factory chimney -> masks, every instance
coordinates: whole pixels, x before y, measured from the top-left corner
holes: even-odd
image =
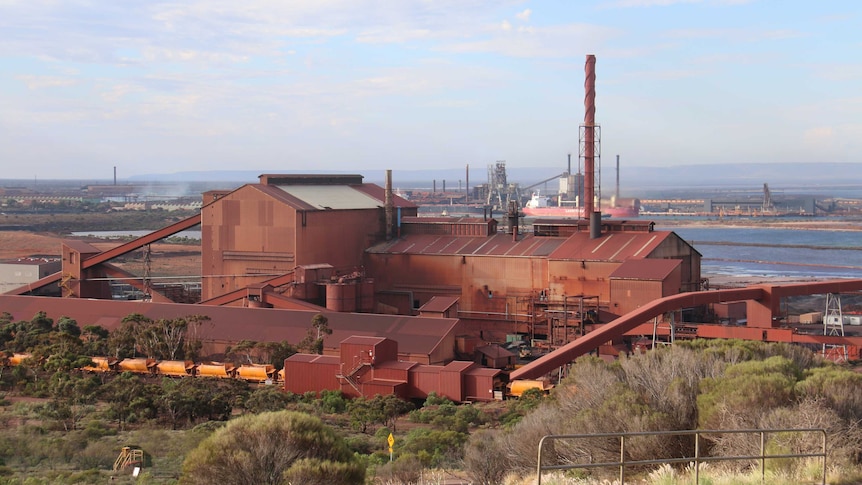
[[[585,113],[583,126],[584,154],[584,187],[585,191],[584,198],[584,216],[590,220],[590,238],[596,238],[600,237],[601,213],[596,211],[595,204],[596,200],[595,154],[596,143],[595,102],[595,67],[596,59],[594,55],[587,55],[585,66],[585,97],[584,101]]]
[[[466,183],[465,181],[466,189],[465,200],[465,204],[469,204],[470,200],[470,195],[469,174],[469,164],[466,164]]]
[[[116,186],[117,184],[117,169],[115,165],[113,168],[113,185]]]
[[[384,199],[385,221],[386,228],[385,231],[385,236],[387,241],[392,239],[394,206],[392,182],[392,169],[387,169],[385,173],[385,192]]]
[[[619,165],[620,156],[616,154],[616,179],[615,196],[615,200],[618,201],[620,200],[620,163]]]

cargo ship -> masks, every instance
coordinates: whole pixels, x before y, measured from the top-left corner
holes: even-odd
[[[537,192],[534,192],[530,200],[523,206],[522,211],[526,216],[533,217],[549,217],[584,218],[583,213],[583,208],[578,206],[577,202],[571,203],[564,202],[559,205],[551,205],[549,197],[541,195]],[[619,219],[634,218],[638,217],[639,213],[639,203],[638,199],[625,199],[626,204],[621,206],[614,204],[615,201],[611,200],[611,207],[601,207],[602,217]]]

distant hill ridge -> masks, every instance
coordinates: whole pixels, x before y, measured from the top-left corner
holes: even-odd
[[[820,185],[862,185],[862,163],[832,163],[760,164],[740,163],[678,166],[670,167],[627,167],[623,164],[620,169],[620,183],[625,192],[638,192],[642,189],[655,188],[669,188],[681,186],[760,186],[767,182],[770,186],[791,185],[815,186]],[[365,182],[383,184],[386,170],[368,170],[360,169],[344,171],[274,168],[269,170],[193,171],[164,174],[148,174],[129,177],[127,181],[184,182],[207,181],[211,182],[226,181],[242,183],[254,183],[262,173],[355,173],[363,175]],[[442,191],[444,180],[447,190],[456,190],[461,185],[466,186],[466,169],[445,169],[393,169],[393,185],[400,188],[430,188],[436,182],[436,188]],[[529,167],[507,166],[508,181],[526,186],[560,174],[564,171],[564,167]],[[602,182],[603,192],[608,193],[614,189],[616,181],[616,166],[606,162],[602,168]],[[470,186],[487,183],[487,166],[470,166]]]

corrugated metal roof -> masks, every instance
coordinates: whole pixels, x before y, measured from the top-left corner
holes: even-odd
[[[200,334],[204,340],[236,342],[243,340],[300,342],[306,335],[316,311],[229,307],[134,301],[123,301],[0,295],[0,310],[9,312],[15,321],[29,320],[41,310],[56,321],[63,316],[75,319],[81,327],[85,325],[100,325],[110,330],[117,328],[125,317],[134,312],[154,320],[201,315],[211,318],[201,326]],[[399,353],[431,355],[445,337],[458,329],[459,319],[413,317],[409,316],[351,313],[322,312],[328,319],[328,326],[334,332],[325,338],[325,348],[337,349],[342,341],[352,336],[387,337],[398,342]]]
[[[345,344],[352,344],[369,345],[373,346],[378,344],[384,341],[386,338],[382,337],[354,336],[351,336],[340,343]]]
[[[351,187],[357,191],[362,192],[379,201],[384,202],[385,200],[385,188],[375,184],[365,183],[359,185],[352,185]],[[394,193],[392,199],[394,207],[414,208],[417,207],[414,203]]]
[[[385,198],[385,192],[383,188],[373,184],[349,185],[281,185],[247,184],[230,193],[248,189],[257,190],[299,210],[329,210],[374,209],[383,207]],[[396,195],[392,195],[394,207],[415,208],[415,204]]]
[[[332,356],[312,354],[294,354],[286,359],[292,362],[301,362],[319,364],[340,365],[340,358],[336,356]]]
[[[477,349],[474,350],[494,359],[515,357],[515,354],[504,348],[499,345],[491,344],[475,348]]]
[[[663,281],[667,276],[673,272],[675,268],[681,265],[681,260],[675,259],[632,259],[624,262],[615,270],[608,277],[614,279],[648,280]]]
[[[374,365],[376,369],[387,369],[404,370],[408,370],[416,366],[421,365],[415,362],[405,361],[385,361],[384,363]]]
[[[322,210],[367,209],[373,209],[382,207],[382,202],[361,191],[356,190],[351,186],[327,185],[308,186],[304,185],[278,185],[277,188],[317,209]]]
[[[99,253],[103,251],[86,242],[77,240],[63,240],[62,244],[77,252],[84,254]]]
[[[442,367],[444,372],[463,372],[477,365],[473,362],[463,361],[453,361],[448,364]]]
[[[623,261],[631,259],[642,259],[647,257],[664,241],[674,233],[667,231],[656,231],[652,232],[629,232],[606,233],[592,240],[587,232],[574,234],[567,239],[549,255],[549,259],[560,260],[613,261]]]
[[[482,367],[475,367],[465,372],[466,375],[493,377],[501,373],[503,371],[499,369],[494,369]]]
[[[419,312],[429,312],[442,313],[449,309],[459,301],[460,297],[450,296],[433,296],[430,300],[419,308]]]
[[[395,240],[380,244],[368,250],[372,253],[389,254],[421,254],[483,256],[498,255],[532,257],[549,256],[561,245],[565,242],[567,238],[551,237],[535,237],[531,235],[520,236],[517,241],[513,241],[511,235],[499,234],[489,237],[474,237],[439,235],[407,235]]]

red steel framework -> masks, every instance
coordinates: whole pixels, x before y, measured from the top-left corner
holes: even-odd
[[[789,328],[777,328],[776,316],[780,314],[780,299],[784,297],[816,294],[843,293],[862,291],[862,279],[805,283],[779,286],[761,285],[744,288],[693,292],[670,296],[656,300],[614,320],[598,329],[510,373],[511,380],[539,378],[567,364],[607,342],[620,337],[655,318],[680,309],[725,302],[747,301],[748,327],[733,327],[714,325],[697,325],[697,336],[708,338],[740,338],[748,340],[837,345],[862,345],[862,338],[858,337],[800,334]]]

